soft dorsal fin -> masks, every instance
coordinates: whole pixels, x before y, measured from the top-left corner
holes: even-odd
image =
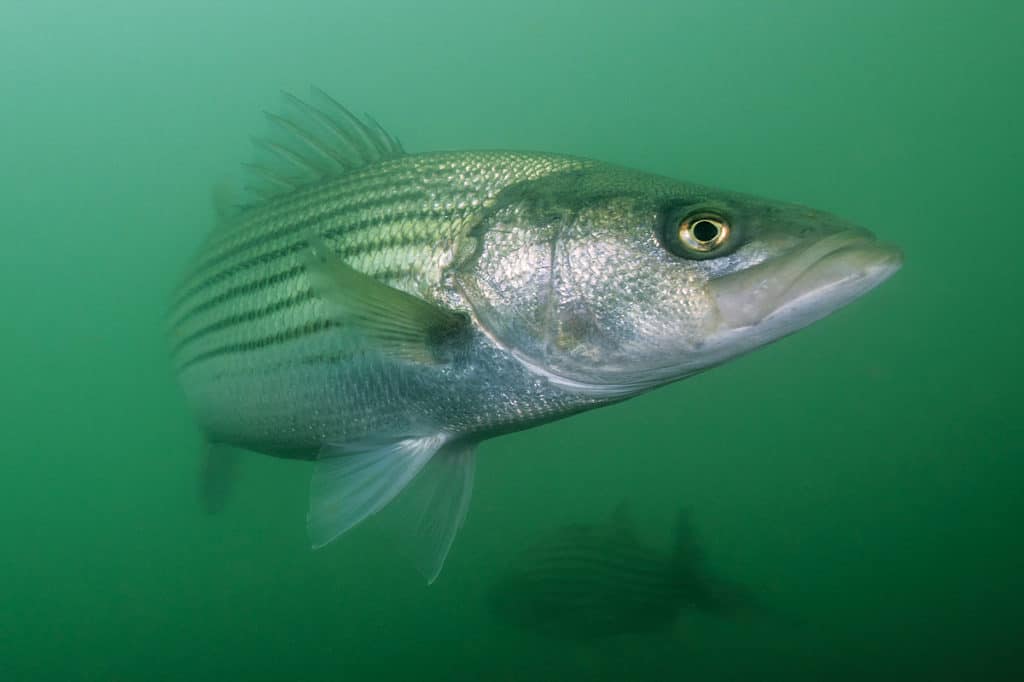
[[[282,93],[284,105],[280,113],[265,112],[271,129],[266,137],[252,139],[258,153],[253,163],[243,164],[247,171],[246,189],[254,203],[339,175],[358,167],[403,155],[402,145],[367,114],[362,120],[321,90],[312,87],[309,103],[287,92]]]

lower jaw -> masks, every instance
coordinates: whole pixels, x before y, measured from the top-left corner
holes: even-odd
[[[879,260],[879,263],[860,272],[813,289],[786,302],[753,324],[724,327],[709,346],[718,347],[719,355],[726,356],[720,362],[771,343],[800,330],[820,320],[845,307],[882,283],[899,269],[898,261]]]
[[[718,305],[722,324],[735,329],[774,326],[781,319],[793,320],[794,331],[846,305],[884,281],[900,268],[903,256],[897,248],[881,244],[857,234],[840,233],[800,250],[780,256],[776,259],[710,282],[709,287]]]

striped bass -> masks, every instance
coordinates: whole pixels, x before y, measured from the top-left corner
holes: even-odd
[[[678,514],[671,552],[662,552],[641,542],[625,507],[621,504],[608,520],[592,524],[579,523],[558,528],[515,555],[488,593],[491,611],[499,620],[552,637],[582,640],[632,633],[647,633],[670,630],[683,609],[723,615],[735,614],[755,606],[745,588],[711,574],[686,513]]]
[[[314,460],[307,527],[314,547],[322,546],[384,507],[415,478],[422,478],[422,514],[409,525],[421,569],[431,582],[437,576],[468,507],[475,465],[474,452],[480,441],[628,398],[711,367],[798,330],[852,301],[890,276],[901,265],[900,251],[876,242],[870,233],[827,213],[629,170],[592,160],[549,154],[496,151],[409,154],[377,122],[357,117],[321,91],[309,103],[286,94],[286,113],[268,115],[273,133],[257,142],[258,159],[248,166],[251,202],[222,220],[197,253],[173,298],[168,321],[173,362],[183,391],[211,448],[235,447],[283,457]]]

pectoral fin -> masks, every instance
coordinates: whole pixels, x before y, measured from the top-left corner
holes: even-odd
[[[356,329],[372,340],[381,351],[417,362],[432,363],[438,360],[438,349],[467,328],[468,318],[463,314],[440,307],[415,296],[389,286],[351,267],[331,252],[322,239],[312,235],[308,237],[309,247],[305,255],[305,263],[313,290],[327,303],[333,316],[338,322]]]

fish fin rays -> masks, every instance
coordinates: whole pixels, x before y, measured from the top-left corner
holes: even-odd
[[[475,471],[475,443],[457,443],[445,447],[433,458],[407,492],[410,504],[406,507],[401,537],[402,549],[411,559],[430,585],[439,575],[457,533],[464,523],[471,498]]]
[[[457,532],[464,522],[471,496],[475,466],[474,445],[460,444],[446,446],[447,434],[435,434],[423,437],[412,437],[386,443],[368,443],[326,446],[316,463],[311,483],[308,528],[313,548],[322,547],[382,509],[396,498],[425,469],[424,473],[412,488],[403,522],[402,541],[405,549],[430,584],[440,573]]]
[[[347,444],[340,446],[325,445],[315,466],[311,482],[309,511],[307,519],[310,538],[314,548],[322,547],[375,513],[391,502],[420,471],[445,441],[445,437],[442,433],[423,437],[412,437],[382,444],[374,443]]]
[[[309,102],[286,92],[282,93],[283,106],[280,113],[265,112],[270,129],[265,137],[253,138],[256,154],[254,162],[244,165],[246,172],[246,188],[253,204],[342,174],[365,165],[404,155],[401,143],[369,116],[358,117],[321,90],[312,87]]]
[[[372,340],[381,352],[416,362],[432,364],[438,361],[438,353],[446,341],[466,330],[469,321],[465,315],[442,308],[398,289],[389,286],[353,268],[332,253],[324,241],[311,234],[308,238],[309,247],[304,254],[304,261],[313,290],[326,304],[332,317],[342,325],[353,328]]]

